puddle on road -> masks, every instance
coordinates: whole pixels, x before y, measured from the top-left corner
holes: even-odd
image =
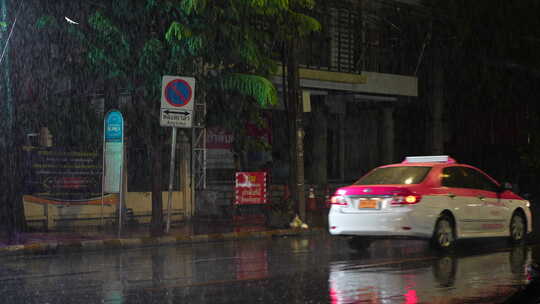
[[[448,256],[420,259],[413,259],[398,261],[381,262],[369,265],[340,262],[331,264],[329,278],[329,293],[331,303],[405,303],[409,304],[422,303],[500,303],[520,289],[526,282],[526,265],[531,262],[530,251],[525,248],[518,248],[509,252],[501,252],[490,254],[461,257]]]

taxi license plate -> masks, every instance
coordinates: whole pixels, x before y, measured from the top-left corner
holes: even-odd
[[[373,199],[368,199],[370,200],[359,200],[358,204],[358,208],[363,209],[374,209],[378,208],[378,201]]]

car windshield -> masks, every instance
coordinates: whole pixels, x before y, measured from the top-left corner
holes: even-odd
[[[426,166],[404,166],[400,167],[390,167],[378,168],[372,171],[358,180],[354,185],[363,185],[386,184],[417,184],[422,182],[431,168]]]

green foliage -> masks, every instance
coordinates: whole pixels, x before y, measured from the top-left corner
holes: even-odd
[[[162,42],[158,39],[153,38],[145,42],[140,55],[139,60],[139,70],[149,74],[153,73],[155,71],[160,71],[162,67],[162,61],[165,54],[165,47]]]
[[[164,131],[158,124],[157,113],[161,89],[161,75],[178,75],[191,76],[197,78],[197,98],[208,98],[210,115],[230,116],[234,111],[215,111],[221,103],[234,105],[233,109],[241,109],[242,116],[235,117],[235,130],[240,131],[250,113],[259,113],[261,107],[270,107],[277,104],[277,90],[267,77],[277,70],[276,54],[277,47],[284,40],[305,35],[311,32],[320,30],[320,23],[303,13],[314,7],[314,0],[241,0],[219,1],[197,0],[112,0],[104,6],[91,6],[79,20],[80,25],[65,27],[63,22],[51,16],[43,16],[37,23],[37,28],[67,32],[70,38],[79,43],[85,57],[81,69],[115,86],[115,92],[130,88],[136,104],[133,113],[141,123],[133,125],[131,131],[147,138],[158,138]],[[230,101],[215,96],[231,96]]]
[[[293,12],[291,12],[290,14],[290,18],[296,25],[297,23],[297,30],[300,37],[306,36],[307,35],[313,32],[316,32],[321,30],[321,24],[314,18],[301,14]]]
[[[260,67],[261,65],[261,57],[262,57],[258,49],[256,44],[252,41],[251,40],[247,40],[243,48],[240,49],[240,56],[242,60],[252,66],[256,69]]]
[[[173,21],[169,27],[165,35],[165,39],[171,44],[173,44],[182,41],[182,39],[188,38],[192,36],[192,34],[191,30],[184,25],[177,21]]]
[[[187,16],[193,13],[199,13],[206,8],[207,4],[207,0],[182,0],[180,4],[180,10],[184,12]]]
[[[248,5],[254,8],[258,8],[265,9],[268,14],[274,14],[281,11],[285,11],[289,9],[290,1],[288,0],[248,0],[246,1]]]
[[[111,54],[109,55],[115,56],[119,59],[122,60],[130,57],[130,42],[126,36],[118,26],[114,24],[110,19],[103,15],[100,11],[96,11],[89,19],[89,25],[94,29],[96,36],[96,41],[102,43],[106,47],[110,47],[109,51]]]
[[[46,16],[42,16],[37,19],[36,26],[37,29],[43,29],[48,28],[57,27],[58,23],[56,19],[53,16],[49,15],[44,15]]]
[[[193,36],[186,39],[186,45],[190,55],[195,56],[199,55],[199,51],[203,48],[204,42],[202,37],[198,36]]]
[[[226,75],[220,82],[221,86],[224,90],[229,90],[236,91],[242,94],[253,98],[262,106],[271,106],[277,104],[277,91],[273,84],[266,78],[254,75],[237,74]]]
[[[131,45],[129,38],[119,25],[115,24],[110,17],[105,15],[99,9],[89,16],[88,20],[88,24],[93,31],[86,34],[87,37],[92,37],[87,41],[82,41],[89,44],[86,46],[89,50],[87,54],[89,67],[94,73],[103,75],[107,79],[121,78],[125,79],[128,74],[131,74],[129,63],[131,59]],[[82,33],[77,37],[80,39],[86,37]]]
[[[0,30],[2,31],[6,31],[8,27],[7,23],[5,22],[0,22]]]

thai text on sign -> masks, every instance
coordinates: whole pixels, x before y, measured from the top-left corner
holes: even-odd
[[[236,195],[235,204],[239,205],[260,204],[266,204],[267,200],[266,176],[266,172],[236,172],[236,182],[235,191]]]

